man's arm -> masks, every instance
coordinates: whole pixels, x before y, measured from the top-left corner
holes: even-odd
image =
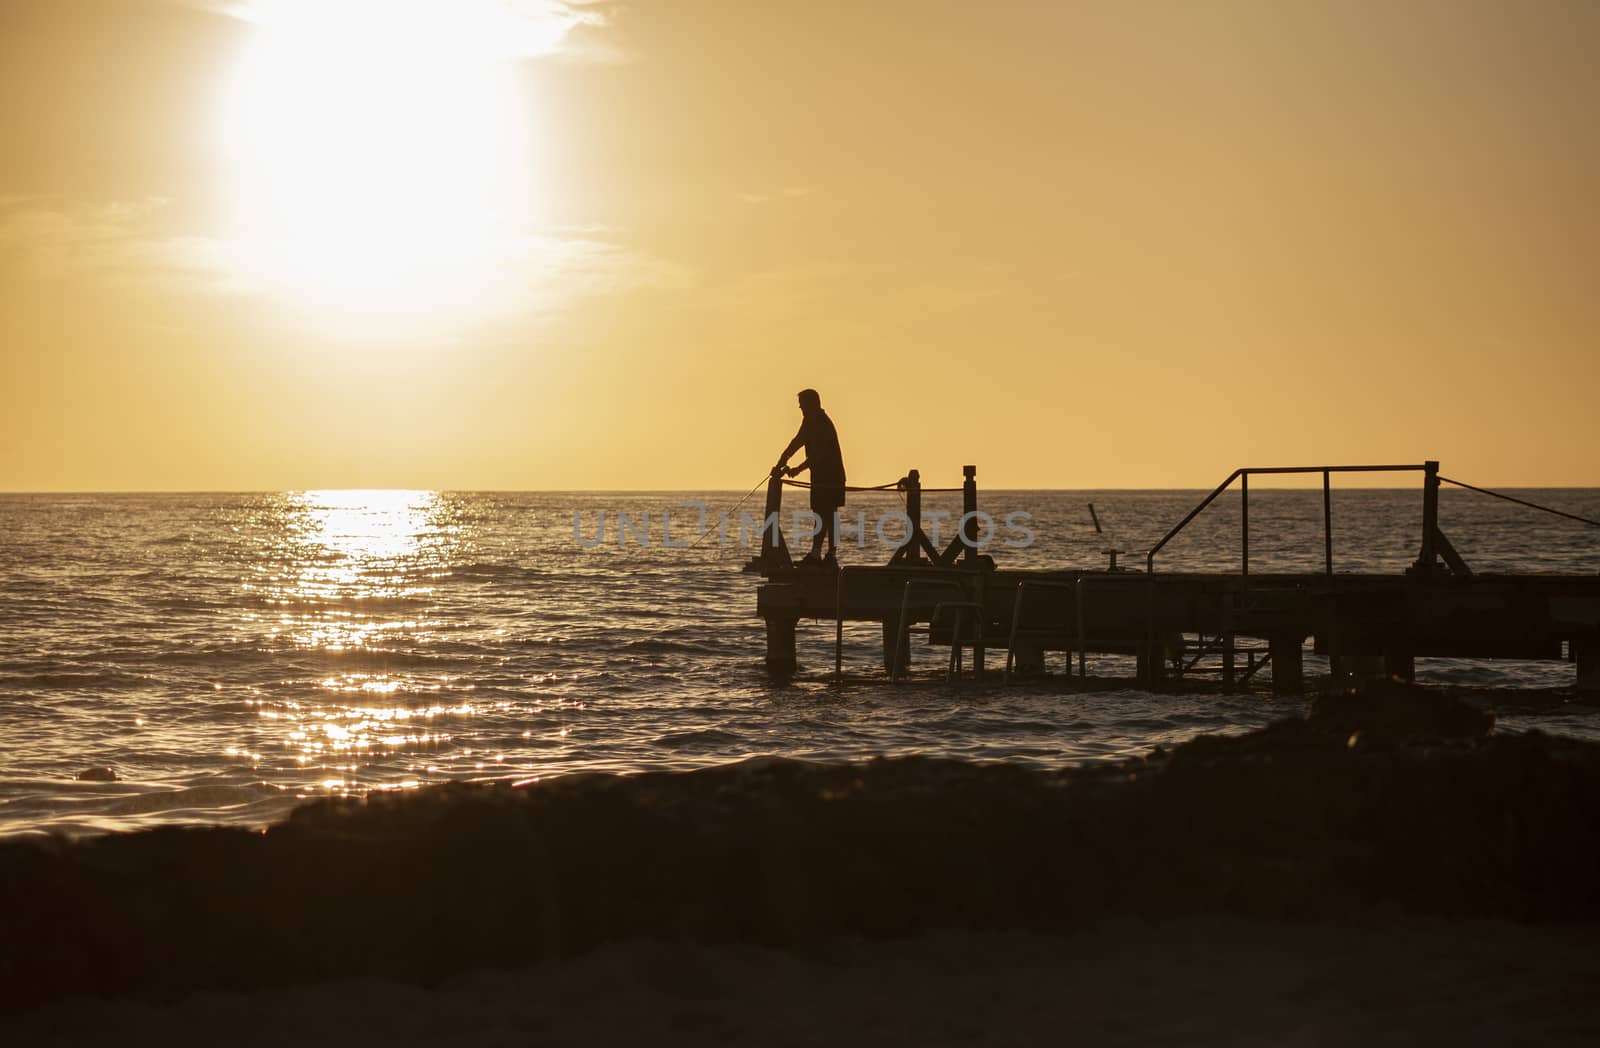
[[[803,422],[798,432],[781,455],[775,468],[780,470],[785,468],[788,460],[805,442],[806,431]]]

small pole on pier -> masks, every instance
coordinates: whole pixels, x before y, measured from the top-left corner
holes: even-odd
[[[1323,499],[1325,534],[1325,556],[1326,574],[1331,577],[1333,573],[1333,542],[1331,530],[1331,496],[1330,471],[1324,470],[1322,475],[1323,479]]]
[[[922,519],[920,474],[917,469],[910,469],[904,479],[906,512],[909,523],[906,543],[903,549],[906,560],[913,564],[920,564],[923,559],[921,549]]]
[[[1423,535],[1418,567],[1423,578],[1432,578],[1436,557],[1436,536],[1438,532],[1438,498],[1440,485],[1437,461],[1429,460],[1424,462],[1424,472]]]
[[[1249,528],[1248,503],[1249,475],[1247,471],[1241,474],[1241,575],[1247,582],[1249,571]]]
[[[1086,678],[1086,628],[1084,620],[1084,602],[1083,597],[1084,577],[1080,573],[1075,579],[1074,588],[1074,602],[1075,606],[1074,615],[1076,630],[1076,641],[1078,664],[1078,675],[1081,680]]]

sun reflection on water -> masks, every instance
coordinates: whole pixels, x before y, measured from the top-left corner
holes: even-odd
[[[505,709],[509,704],[475,704],[455,696],[475,686],[417,664],[419,650],[438,641],[439,621],[426,615],[436,579],[448,571],[453,529],[441,494],[429,491],[323,490],[287,494],[255,574],[242,585],[266,611],[249,616],[270,649],[286,648],[316,657],[358,657],[377,665],[347,672],[323,673],[296,686],[292,695],[248,698],[269,741],[228,747],[228,757],[259,766],[268,750],[318,775],[302,784],[305,790],[340,793],[376,784],[359,780],[363,759],[379,760],[399,754],[434,754],[453,745],[456,726],[485,709]],[[405,668],[399,673],[386,664],[395,661]]]
[[[374,789],[401,789],[446,779],[525,779],[569,760],[577,742],[571,721],[586,705],[564,694],[565,677],[515,647],[508,615],[522,615],[545,599],[536,585],[507,585],[517,571],[500,533],[485,530],[469,499],[430,491],[328,490],[268,497],[235,530],[246,567],[231,625],[251,673],[212,685],[223,703],[237,695],[240,730],[217,749],[227,762],[299,797],[361,796]]]
[[[258,594],[265,605],[277,609],[267,633],[301,647],[333,651],[368,648],[400,636],[413,643],[427,643],[433,623],[404,612],[433,594],[432,576],[440,569],[450,531],[442,519],[441,495],[432,491],[324,490],[287,495],[281,541],[245,588]]]

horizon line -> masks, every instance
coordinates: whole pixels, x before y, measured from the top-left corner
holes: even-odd
[[[94,489],[89,488],[33,489],[0,489],[0,497],[27,497],[81,495],[117,496],[192,495],[274,495],[330,491],[411,492],[484,495],[505,494],[571,494],[592,495],[615,494],[740,494],[740,489],[712,487],[662,488],[475,488],[384,486],[309,486],[276,488],[158,488]],[[980,492],[1029,492],[1052,493],[1095,492],[1209,492],[1217,486],[1201,487],[1147,486],[1085,487],[979,487]],[[1507,490],[1600,490],[1600,484],[1516,484],[1477,485]],[[1394,491],[1421,490],[1421,484],[1368,485],[1334,485],[1334,491]],[[1321,491],[1321,484],[1278,484],[1254,483],[1251,490]],[[888,488],[877,491],[861,491],[852,494],[895,494],[897,489]],[[959,489],[924,490],[926,494],[957,494]],[[1456,486],[1446,484],[1441,491]]]

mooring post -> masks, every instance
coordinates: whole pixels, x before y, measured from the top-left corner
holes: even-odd
[[[783,487],[783,475],[780,470],[774,469],[769,480],[761,530],[760,565],[763,573],[770,573],[781,568],[793,567],[781,532],[781,510]],[[790,649],[792,655],[792,635]]]
[[[766,665],[768,672],[776,676],[790,676],[797,670],[796,641],[797,617],[782,615],[770,615],[765,619],[767,639]]]
[[[1438,500],[1440,484],[1438,474],[1439,462],[1430,460],[1424,462],[1424,502],[1423,506],[1422,541],[1418,564],[1422,577],[1431,578],[1434,572],[1436,556],[1436,536],[1438,532]]]
[[[1297,695],[1303,693],[1302,646],[1305,637],[1296,633],[1278,633],[1269,638],[1272,683],[1274,693],[1280,695]]]
[[[963,465],[963,524],[961,530],[961,535],[964,546],[963,561],[973,561],[978,556],[977,543],[977,488],[975,479],[976,465]],[[981,653],[976,657],[981,661]]]

